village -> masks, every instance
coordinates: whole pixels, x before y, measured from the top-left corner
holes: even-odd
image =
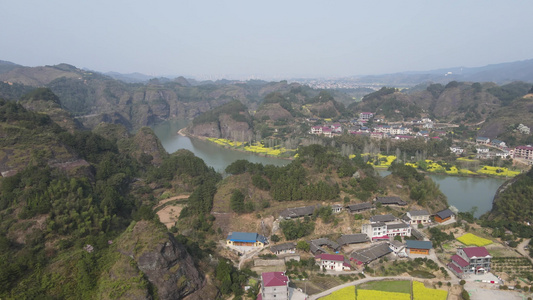
[[[230,232],[224,246],[238,255],[240,266],[249,266],[261,276],[261,286],[257,299],[356,299],[338,296],[355,286],[377,280],[383,281],[400,280],[412,288],[422,282],[426,288],[441,294],[437,299],[461,299],[460,294],[465,291],[475,299],[482,299],[482,295],[493,293],[508,293],[507,298],[519,297],[520,283],[527,283],[522,277],[525,273],[533,271],[531,261],[523,249],[529,240],[523,241],[515,250],[497,239],[491,238],[487,230],[459,218],[457,210],[453,207],[434,212],[409,206],[399,196],[375,197],[371,202],[341,205],[337,204],[327,206],[334,215],[344,215],[361,221],[361,228],[353,228],[354,234],[328,234],[310,239],[300,239],[296,241],[281,241],[279,227],[273,226],[270,236],[265,232]],[[287,220],[302,220],[311,218],[321,206],[312,206],[288,208],[281,211],[275,223]],[[514,273],[508,270],[509,260],[513,261],[516,267]],[[373,292],[386,292],[387,289],[378,289]]]
[[[427,140],[433,139],[438,140],[450,133],[455,144],[450,147],[450,151],[458,156],[467,154],[466,147],[470,145],[475,148],[475,159],[492,159],[497,157],[503,159],[511,158],[521,163],[528,165],[533,164],[533,146],[529,145],[522,145],[509,148],[505,142],[497,139],[491,139],[487,137],[479,136],[471,141],[462,141],[453,136],[453,130],[460,125],[435,123],[431,118],[426,117],[408,122],[387,122],[383,116],[376,116],[370,112],[361,112],[358,119],[348,120],[341,119],[339,122],[330,124],[325,120],[325,125],[316,125],[311,127],[310,134],[331,137],[342,134],[346,130],[353,135],[363,135],[375,140],[387,139],[403,141],[417,138],[421,138]],[[520,133],[526,135],[530,134],[530,128],[520,123],[515,130]],[[314,124],[323,120],[311,118],[306,121]]]

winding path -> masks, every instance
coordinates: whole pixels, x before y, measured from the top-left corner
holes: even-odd
[[[528,255],[528,251],[525,250],[524,247],[529,244],[529,243],[531,239],[524,239],[523,242],[518,245],[516,249],[520,254],[527,258],[533,263],[533,259]]]

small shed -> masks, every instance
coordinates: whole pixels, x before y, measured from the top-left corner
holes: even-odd
[[[435,220],[437,223],[441,223],[452,219],[455,219],[455,213],[448,208],[447,209],[440,211],[435,214]]]

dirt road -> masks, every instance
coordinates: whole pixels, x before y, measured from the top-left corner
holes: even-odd
[[[520,243],[517,247],[517,251],[522,255],[527,258],[533,263],[533,259],[529,256],[529,250],[525,250],[524,247],[529,244],[529,243],[531,239],[524,239],[522,243]]]

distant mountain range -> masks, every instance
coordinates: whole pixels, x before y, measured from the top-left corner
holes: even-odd
[[[389,74],[370,76],[362,76],[354,77],[352,80],[363,83],[382,83],[386,85],[415,85],[423,82],[446,83],[453,81],[488,82],[493,82],[499,84],[509,83],[515,81],[533,82],[533,59],[527,60],[487,65],[488,66],[470,68],[466,67],[456,67],[439,69],[427,71],[411,71]]]
[[[504,84],[516,81],[533,82],[533,59],[495,64],[479,67],[454,67],[438,69],[426,71],[408,71],[390,74],[374,75],[361,75],[342,78],[330,79],[325,78],[319,79],[309,78],[305,79],[287,78],[288,81],[296,81],[302,83],[309,81],[322,81],[326,82],[331,81],[339,82],[339,81],[361,86],[367,85],[400,87],[405,86],[413,86],[422,83],[428,82],[445,84],[451,81],[482,82],[493,82],[499,84]],[[146,83],[156,77],[136,72],[125,74],[117,72],[108,72],[103,74],[126,83]],[[0,74],[5,73],[22,66],[11,62],[0,60]],[[187,78],[188,83],[194,85],[206,83]],[[156,78],[161,82],[171,80],[164,77]],[[236,82],[233,80],[221,80],[220,83]],[[167,77],[174,78],[179,76],[169,76]],[[219,81],[208,83],[219,83]]]

